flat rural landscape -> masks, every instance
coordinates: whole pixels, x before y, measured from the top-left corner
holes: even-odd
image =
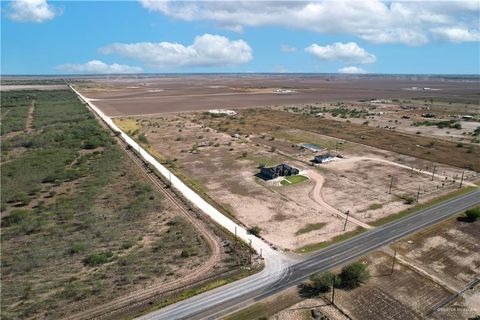
[[[438,197],[468,186],[478,179],[477,171],[480,165],[480,151],[476,129],[480,124],[477,120],[480,110],[473,100],[464,102],[469,107],[469,120],[464,122],[474,129],[464,130],[465,146],[440,135],[419,135],[400,130],[364,124],[372,113],[366,106],[377,106],[376,102],[352,102],[352,105],[361,104],[363,109],[348,107],[327,108],[331,113],[340,112],[341,116],[318,116],[314,109],[323,110],[322,103],[313,100],[307,105],[279,105],[272,107],[241,109],[213,109],[196,112],[173,112],[159,109],[160,114],[137,115],[140,104],[132,103],[130,109],[122,111],[133,116],[114,117],[115,123],[145,146],[159,160],[230,215],[249,228],[260,227],[262,236],[277,248],[302,252],[308,251],[344,234],[357,233],[383,222],[419,203],[424,203]],[[283,163],[297,168],[302,179],[291,182],[284,178],[266,179],[260,175],[262,166],[272,167]],[[98,99],[98,95],[116,95],[119,85],[117,80],[116,86],[106,90],[103,83],[96,88],[103,93],[93,95],[93,102],[108,114],[111,110]],[[446,102],[428,102],[429,110],[449,106],[453,112],[453,107]],[[330,154],[332,162],[314,163],[317,154]],[[277,103],[278,96],[270,91],[267,106]],[[238,95],[250,95],[250,87],[237,87]],[[449,152],[454,147],[463,157],[453,159]],[[93,82],[87,86],[86,94],[96,91]],[[367,77],[364,81],[356,80],[364,86],[374,80]],[[215,88],[223,93],[228,93],[231,89]],[[390,138],[388,142],[377,138],[386,135]],[[233,103],[213,106],[227,108]],[[351,221],[345,225],[347,211]],[[288,82],[284,78],[285,87],[291,88]],[[316,80],[323,86],[323,77]],[[289,96],[287,103],[297,99]],[[164,86],[164,92],[169,90],[169,86]],[[417,105],[425,105],[422,99]],[[270,81],[279,81],[277,76]]]
[[[244,251],[239,245],[233,253],[228,238],[214,228],[205,234],[207,223],[185,216],[178,207],[152,185],[145,173],[122,149],[108,130],[101,127],[95,118],[70,90],[59,90],[54,86],[51,90],[29,90],[7,91],[2,94],[2,315],[5,319],[28,318],[56,318],[90,310],[133,291],[148,302],[145,290],[165,299],[175,299],[175,288],[196,285],[198,281],[211,277],[210,281],[225,281],[241,273]],[[129,302],[138,302],[134,295]]]
[[[480,320],[480,2],[471,0],[414,1],[394,0],[205,1],[157,0],[118,1],[10,0],[0,3],[0,318],[8,320],[383,320]]]

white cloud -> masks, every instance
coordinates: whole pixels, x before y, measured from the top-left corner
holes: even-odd
[[[338,71],[339,73],[348,74],[363,74],[367,72],[364,69],[353,66],[347,66],[349,67],[344,67],[339,69]]]
[[[53,19],[57,15],[61,14],[61,10],[58,9],[53,6],[48,4],[46,0],[13,0],[10,4],[8,17],[14,21],[25,22],[32,22],[39,23]]]
[[[205,34],[196,37],[192,45],[186,46],[178,43],[164,42],[156,43],[146,42],[126,44],[118,43],[112,44],[100,49],[100,52],[107,54],[116,54],[138,60],[149,66],[159,68],[185,66],[201,66],[205,67],[222,66],[232,66],[242,64],[252,60],[252,49],[244,40],[230,40],[225,37],[217,35]]]
[[[457,26],[461,22],[467,29],[478,28],[479,18],[480,2],[476,0],[468,1],[459,0],[455,1],[395,1],[391,2],[378,0],[350,1],[346,0],[289,1],[171,1],[139,0],[142,6],[151,11],[155,11],[174,18],[187,21],[202,20],[212,21],[223,27],[241,32],[244,27],[265,26],[280,26],[291,28],[308,30],[321,33],[353,35],[368,41],[378,43],[401,43],[411,45],[421,45],[429,42],[433,35],[430,30],[434,28]]]
[[[438,38],[452,42],[460,43],[461,42],[471,42],[480,41],[480,30],[471,30],[459,27],[453,27],[449,28],[438,28],[431,30]]]
[[[92,60],[82,64],[64,64],[56,67],[57,70],[62,72],[71,73],[97,74],[114,74],[137,73],[141,73],[143,68],[133,66],[118,64],[107,64],[101,61],[97,60]]]
[[[287,45],[281,45],[281,48],[280,48],[282,52],[288,53],[292,53],[297,51],[297,48]]]
[[[313,44],[306,48],[305,49],[306,52],[310,53],[319,59],[323,60],[338,61],[353,63],[359,63],[363,64],[374,63],[376,60],[376,56],[368,52],[364,49],[360,47],[354,42],[344,43],[337,42],[332,44],[324,46]]]

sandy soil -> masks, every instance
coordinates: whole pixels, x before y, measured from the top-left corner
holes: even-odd
[[[98,99],[95,103],[109,116],[148,114],[211,109],[211,108],[238,108],[284,104],[284,105],[322,101],[335,101],[339,99],[349,100],[360,99],[400,97],[419,97],[423,98],[453,96],[457,99],[479,99],[474,97],[478,90],[478,83],[474,82],[444,81],[440,79],[425,79],[358,77],[305,76],[298,75],[280,76],[255,75],[250,76],[190,76],[155,78],[96,79],[93,84],[77,86],[81,92],[90,98]],[[269,88],[293,88],[297,93],[289,94],[273,94]],[[405,90],[413,86],[435,88],[439,91],[417,91]],[[95,85],[101,86],[103,90],[96,90]]]

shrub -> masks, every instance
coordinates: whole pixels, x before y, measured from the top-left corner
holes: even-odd
[[[366,265],[361,263],[357,262],[346,266],[342,268],[340,275],[340,283],[342,288],[348,289],[352,289],[357,287],[368,280],[370,276],[369,272],[367,269]]]
[[[67,252],[69,255],[73,255],[79,253],[80,253],[86,250],[86,244],[83,242],[75,242],[77,243],[73,243],[71,247],[69,248]]]
[[[369,208],[371,210],[375,210],[379,209],[383,207],[383,205],[379,203],[374,203],[370,205]]]
[[[88,256],[83,260],[83,263],[88,266],[97,266],[105,263],[111,261],[113,257],[113,253],[110,251],[104,251],[106,252],[95,253]]]
[[[99,147],[102,143],[100,139],[96,137],[91,137],[86,141],[85,142],[83,148],[86,149],[95,149]]]
[[[468,221],[476,221],[479,217],[480,219],[480,207],[476,207],[476,208],[469,209],[465,211],[465,216]]]
[[[248,233],[252,234],[258,237],[260,234],[262,229],[258,226],[252,226],[252,227],[248,229]]]
[[[182,250],[180,255],[183,259],[184,258],[197,255],[199,253],[193,248],[189,248]]]
[[[2,227],[7,227],[13,225],[18,224],[28,219],[32,216],[33,212],[30,210],[22,210],[18,209],[20,210],[12,210],[12,212],[7,216],[2,219]]]
[[[412,204],[414,203],[416,199],[415,197],[411,195],[406,194],[400,197],[404,200],[405,205],[406,204]]]
[[[141,143],[146,144],[148,144],[149,143],[147,138],[145,134],[144,133],[140,133],[142,134],[139,134],[138,139]]]

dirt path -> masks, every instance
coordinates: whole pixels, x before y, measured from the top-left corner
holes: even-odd
[[[324,201],[321,193],[325,179],[322,175],[312,170],[308,174],[311,180],[315,182],[314,186],[309,193],[309,198],[316,202],[324,209],[328,212],[339,216],[344,219],[346,219],[347,215],[333,207]],[[347,220],[361,227],[368,229],[370,229],[373,227],[355,218],[350,215]]]
[[[4,114],[0,116],[0,120],[2,120],[2,122],[5,117],[10,111],[11,110],[7,110],[7,112],[6,110]]]
[[[31,104],[29,108],[28,115],[26,123],[25,131],[28,133],[30,133],[33,129],[33,115],[36,105],[36,100],[32,100]]]

